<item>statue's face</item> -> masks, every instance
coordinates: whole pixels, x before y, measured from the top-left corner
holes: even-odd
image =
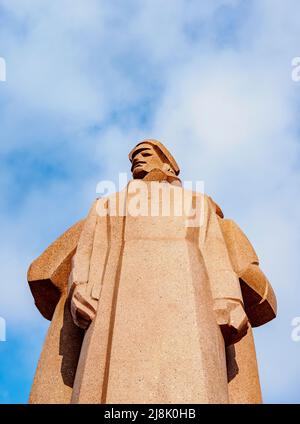
[[[133,176],[133,178],[137,179],[141,179],[145,177],[148,173],[154,169],[163,169],[164,163],[153,147],[149,144],[145,143],[146,144],[140,144],[133,153],[132,158],[132,165],[131,169]]]

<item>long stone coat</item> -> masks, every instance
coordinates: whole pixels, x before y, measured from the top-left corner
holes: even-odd
[[[213,300],[227,298],[243,302],[251,325],[260,325],[275,317],[276,303],[272,289],[258,266],[258,259],[248,240],[232,221],[223,220],[221,211],[209,197],[199,193],[192,193],[193,205],[199,207],[198,225],[191,224],[189,210],[178,216],[174,209],[162,216],[162,198],[154,200],[150,193],[147,199],[147,210],[157,206],[157,216],[140,216],[141,210],[136,207],[137,216],[127,211],[133,196],[132,181],[124,191],[95,202],[85,222],[73,227],[32,264],[29,274],[30,285],[38,307],[47,319],[53,317],[35,377],[30,399],[31,403],[215,403],[260,402],[261,398],[255,353],[251,329],[239,343],[225,348],[224,341],[213,311]],[[73,324],[69,309],[67,280],[84,283],[88,292],[98,303],[96,316],[85,334]],[[156,182],[157,187],[167,191],[171,198],[187,194],[183,188],[164,183]],[[47,291],[50,302],[45,299]]]

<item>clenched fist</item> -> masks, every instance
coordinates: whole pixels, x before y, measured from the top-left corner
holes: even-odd
[[[96,313],[98,301],[92,298],[90,294],[87,291],[87,284],[83,284],[73,283],[70,293],[71,299],[71,313],[75,324],[82,329],[86,329],[94,318]]]
[[[233,344],[237,342],[246,335],[248,327],[248,319],[243,308],[242,303],[237,300],[231,299],[217,299],[214,303],[214,311],[216,316],[217,322],[221,329],[224,339],[226,346]]]

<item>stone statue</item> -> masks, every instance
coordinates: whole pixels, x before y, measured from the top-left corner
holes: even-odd
[[[133,178],[123,190],[95,201],[86,219],[75,224],[46,249],[44,253],[32,263],[28,272],[28,281],[38,309],[51,323],[37,369],[30,397],[30,403],[261,403],[261,396],[252,329],[273,319],[276,314],[276,299],[270,284],[260,269],[258,258],[248,239],[234,222],[224,218],[220,207],[208,196],[182,187],[177,163],[165,146],[156,140],[144,140],[129,153]]]

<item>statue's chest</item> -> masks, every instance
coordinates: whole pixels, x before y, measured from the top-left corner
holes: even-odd
[[[169,184],[156,182],[149,183],[139,183],[129,186],[126,202],[126,212],[124,234],[125,241],[140,239],[160,240],[164,239],[167,240],[186,239],[195,231],[191,230],[189,218],[193,214],[194,200],[191,193],[184,190],[180,187],[173,186]]]

